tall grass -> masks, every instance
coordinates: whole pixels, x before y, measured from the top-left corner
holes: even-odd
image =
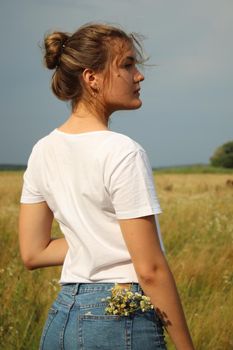
[[[233,339],[232,334],[233,328],[232,317],[233,295],[233,219],[232,215],[233,203],[233,186],[226,180],[233,178],[228,175],[192,174],[185,175],[166,174],[156,177],[158,190],[165,213],[161,217],[161,225],[167,249],[167,255],[178,285],[186,311],[189,324],[197,350],[228,350],[233,349]],[[174,349],[170,345],[169,349]]]
[[[232,268],[233,262],[233,222],[232,217],[233,187],[227,179],[233,180],[233,174],[156,174],[156,183],[163,210],[160,221],[169,262],[176,279],[185,309],[188,321],[197,350],[233,350],[233,342],[232,338],[233,272]],[[57,293],[60,268],[49,268],[29,272],[23,267],[19,255],[17,232],[18,206],[22,180],[22,172],[0,172],[0,247],[1,251],[0,284],[1,307],[0,314],[0,350],[37,350],[41,332],[48,308]],[[60,233],[55,224],[53,230],[55,235]],[[168,340],[169,350],[174,349]]]
[[[47,308],[55,296],[58,286],[57,282],[59,278],[60,268],[49,268],[28,272],[23,266],[19,254],[17,231],[19,200],[22,183],[22,172],[0,172],[0,236],[1,234],[0,247],[1,252],[0,259],[1,263],[0,274],[0,295],[1,299],[0,320],[0,350],[38,350],[38,343],[46,314]],[[58,231],[56,225],[53,227],[55,236]]]

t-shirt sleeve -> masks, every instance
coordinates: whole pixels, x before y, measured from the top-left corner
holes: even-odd
[[[139,148],[135,150],[122,155],[115,166],[111,174],[109,184],[109,194],[118,219],[125,219],[141,217],[161,213],[160,205],[157,197],[151,166],[146,153],[144,149]]]
[[[35,145],[29,158],[27,168],[24,174],[23,179],[23,186],[20,201],[22,203],[28,204],[37,203],[45,201],[45,200],[40,190],[40,166],[41,168],[40,159],[40,154],[38,145]]]

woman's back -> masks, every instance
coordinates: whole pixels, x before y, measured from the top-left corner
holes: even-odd
[[[69,247],[64,263],[60,283],[89,282],[119,282],[138,281],[130,256],[123,239],[118,220],[146,215],[157,214],[161,211],[155,194],[151,169],[145,152],[140,145],[125,135],[106,130],[76,134],[68,134],[57,129],[38,142],[34,148],[24,177],[25,181],[21,200],[28,203],[42,200],[46,201],[53,213],[68,243]]]

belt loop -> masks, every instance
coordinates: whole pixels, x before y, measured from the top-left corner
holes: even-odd
[[[76,283],[73,288],[72,291],[71,295],[72,293],[72,296],[75,296],[78,292],[80,285],[80,283]]]

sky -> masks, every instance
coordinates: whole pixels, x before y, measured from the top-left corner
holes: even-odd
[[[88,22],[101,22],[119,25],[128,32],[137,32],[144,36],[144,48],[150,59],[151,66],[142,68],[146,80],[142,82],[141,97],[144,105],[138,110],[117,112],[112,115],[110,126],[111,130],[128,135],[142,145],[148,154],[152,167],[156,167],[204,163],[208,163],[210,157],[218,146],[233,139],[233,4],[231,0],[68,0],[8,0],[0,2],[0,42],[1,48],[0,63],[0,164],[26,164],[33,145],[41,138],[63,123],[70,114],[69,104],[59,101],[52,93],[50,87],[51,72],[43,67],[40,46],[46,33],[51,30],[74,31],[80,26]]]

